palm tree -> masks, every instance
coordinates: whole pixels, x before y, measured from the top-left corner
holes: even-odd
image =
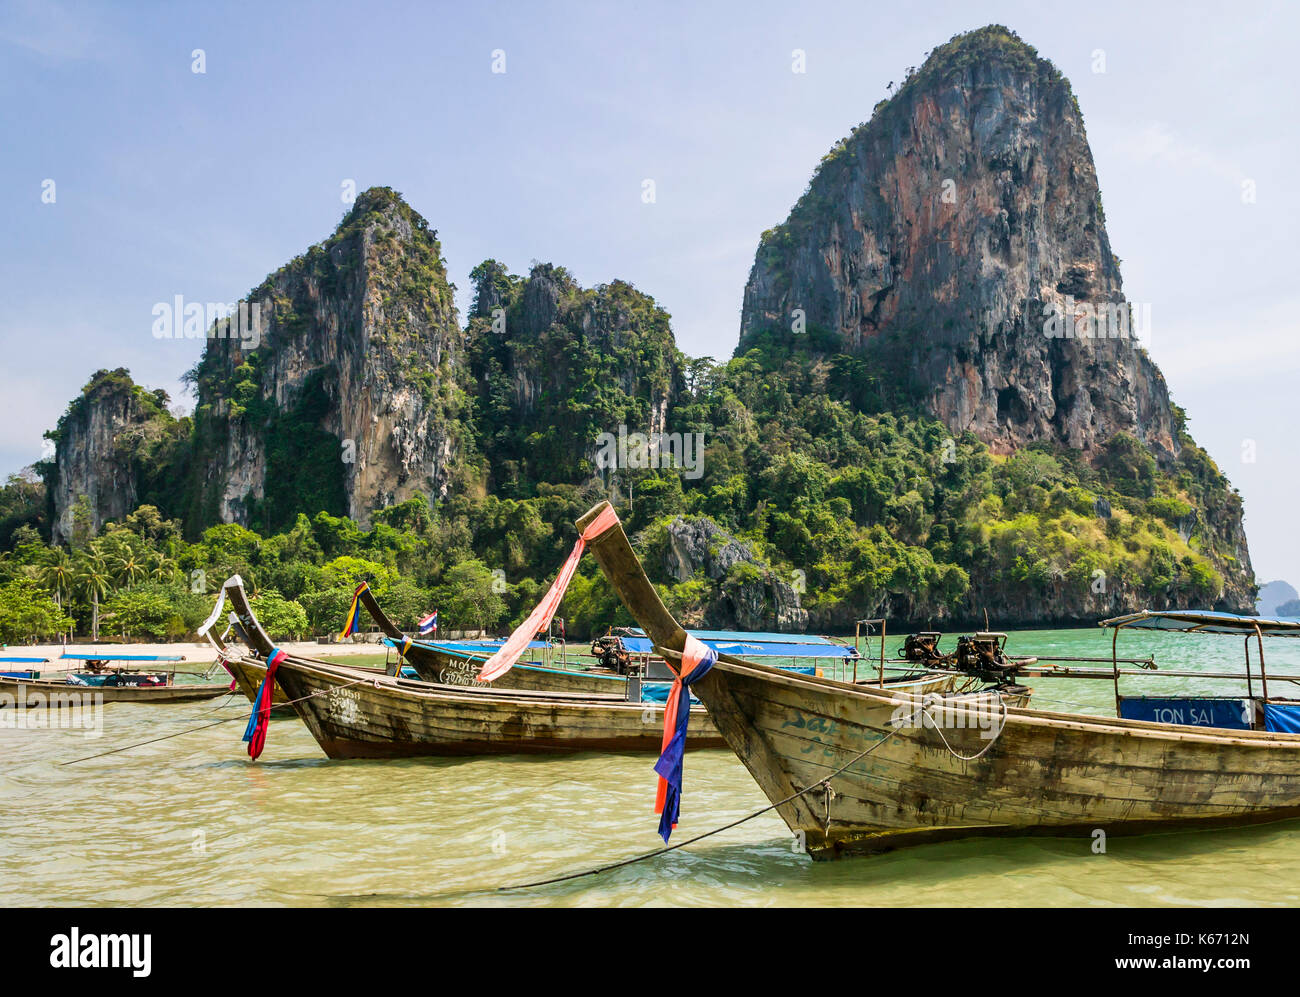
[[[112,583],[112,578],[104,559],[97,555],[92,554],[81,557],[74,573],[74,583],[78,590],[90,598],[92,605],[92,640],[98,640],[99,614],[100,600],[106,597]]]
[[[178,567],[175,561],[163,553],[159,552],[150,559],[149,576],[154,580],[160,582],[168,582],[175,579],[178,571]]]
[[[113,566],[117,581],[122,584],[129,590],[134,583],[146,575],[147,569],[144,558],[132,548],[128,547],[116,556]]]
[[[64,598],[70,590],[72,579],[72,563],[66,551],[61,548],[55,548],[51,551],[50,560],[41,568],[41,582],[44,586],[52,591],[57,605],[62,608]]]
[[[41,583],[53,592],[56,605],[62,610],[64,604],[64,599],[70,591],[73,582],[72,571],[72,563],[66,551],[61,548],[53,548],[50,559],[41,569]]]

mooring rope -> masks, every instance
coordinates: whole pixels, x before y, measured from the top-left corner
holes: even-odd
[[[530,889],[588,877],[628,866],[669,853],[738,826],[791,802],[811,792],[819,790],[824,792],[830,781],[841,774],[858,761],[870,754],[897,734],[928,707],[923,705],[907,717],[893,722],[895,728],[872,745],[857,754],[837,770],[816,783],[781,800],[727,824],[667,847],[584,871],[532,882],[497,888],[497,892]]]
[[[975,754],[970,756],[963,755],[956,751],[948,741],[943,732],[943,725],[935,721],[934,728],[947,749],[955,758],[967,762],[977,760],[990,750],[993,745],[1000,737],[1006,725],[1006,721],[1009,714],[1005,699],[998,694],[998,701],[1002,707],[1002,716],[999,722],[997,732],[992,738],[988,740],[984,748]],[[925,709],[936,705],[931,702]]]
[[[93,755],[58,763],[63,766],[96,759],[200,731],[229,722],[246,721],[254,714],[250,713],[220,719],[209,723],[123,746]],[[373,681],[373,677],[367,676],[343,684],[334,686],[291,700],[272,706],[290,706],[323,695],[329,695],[333,690]]]

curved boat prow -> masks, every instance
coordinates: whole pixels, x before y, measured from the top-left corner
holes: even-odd
[[[251,650],[263,657],[269,656],[275,648],[275,644],[268,636],[255,616],[243,585],[242,578],[237,574],[232,576],[223,585],[222,596],[229,599],[235,615]]]
[[[357,594],[361,603],[384,635],[396,641],[404,641],[408,639],[408,635],[391,620],[381,608],[368,584],[364,584]]]
[[[647,576],[620,523],[616,519],[611,527],[588,541],[587,548],[622,601],[638,624],[657,646],[677,651],[684,650],[686,632],[663,603]],[[603,501],[583,515],[576,524],[580,534],[611,505]]]

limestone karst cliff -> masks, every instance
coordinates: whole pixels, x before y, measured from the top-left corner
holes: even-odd
[[[120,368],[114,371],[100,370],[90,380],[49,435],[55,443],[55,453],[46,470],[46,485],[53,512],[51,528],[53,542],[67,545],[81,534],[94,535],[107,520],[121,520],[143,502],[173,504],[178,495],[172,470],[182,467],[186,457],[189,429],[188,420],[177,420],[167,411],[168,399],[164,391],[149,392],[134,384],[126,370]]]
[[[419,492],[435,498],[446,494],[462,444],[459,424],[465,403],[460,366],[464,339],[435,231],[392,190],[377,187],[361,194],[334,234],[276,272],[246,297],[250,306],[259,305],[262,327],[256,337],[213,337],[193,375],[198,397],[191,520],[235,522],[273,529],[291,521],[302,507],[347,515],[367,524],[371,512]]]
[[[1151,324],[1150,304],[1124,300],[1120,265],[1107,236],[1098,179],[1080,110],[1067,79],[1012,32],[996,24],[955,37],[935,50],[872,115],[826,155],[787,220],[763,234],[744,294],[739,356],[755,345],[805,342],[816,350],[857,356],[888,408],[916,407],[940,419],[954,435],[971,431],[996,454],[1007,455],[1033,443],[1068,447],[1099,467],[1135,440],[1168,472],[1195,484],[1198,502],[1183,533],[1197,537],[1225,579],[1224,601],[1248,611],[1253,580],[1237,494],[1185,433],[1184,419],[1141,341]]]
[[[659,434],[669,430],[669,407],[681,390],[684,361],[674,342],[669,315],[650,297],[623,280],[584,290],[563,267],[536,263],[526,279],[511,274],[498,262],[490,259],[474,269],[475,292],[467,348],[475,394],[474,418],[490,489],[505,495],[527,494],[535,481],[577,482],[593,478],[598,437],[603,433]]]
[[[936,49],[898,91],[827,155],[786,221],[764,234],[745,290],[740,353],[762,333],[789,334],[798,311],[807,325],[828,331],[840,349],[868,354],[955,433],[968,430],[1004,454],[1035,440],[1056,440],[1079,450],[1093,450],[1119,431],[1132,433],[1168,463],[1180,446],[1164,380],[1127,326],[1120,268],[1107,236],[1098,179],[1079,108],[1066,78],[1005,28],[989,27],[958,37]],[[1104,316],[1106,327],[1087,321],[1088,312]]]

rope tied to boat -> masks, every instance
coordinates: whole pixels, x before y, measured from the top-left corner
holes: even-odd
[[[831,781],[840,775],[861,759],[869,755],[909,726],[910,722],[925,710],[923,705],[908,716],[889,720],[893,728],[870,746],[858,753],[824,779],[739,819],[675,844],[647,853],[584,871],[532,882],[496,888],[498,892],[536,888],[584,878],[621,868],[661,856],[739,826],[823,787],[829,787]]]
[[[194,727],[116,748],[103,752],[59,763],[64,766],[97,759],[188,734],[195,733],[222,724],[250,719],[241,713],[240,715],[224,718]],[[370,681],[369,677],[363,677],[338,685],[334,685],[288,701],[279,705],[290,706],[318,697],[330,695],[334,690],[349,687]]]
[[[831,814],[831,804],[836,795],[830,783],[829,778],[821,783],[821,787],[824,791],[825,795],[825,815],[824,828],[825,834],[829,837],[832,819]]]
[[[968,762],[977,760],[989,751],[1000,737],[1006,726],[1006,721],[1009,714],[1005,699],[999,694],[995,694],[1002,709],[1002,714],[996,726],[996,732],[979,752],[969,756],[959,753],[951,744],[943,732],[943,725],[931,714],[927,713],[933,722],[933,726],[947,750],[957,759]],[[921,712],[925,712],[937,705],[933,702],[929,702],[922,707]],[[945,706],[944,709],[951,709],[951,706]]]

